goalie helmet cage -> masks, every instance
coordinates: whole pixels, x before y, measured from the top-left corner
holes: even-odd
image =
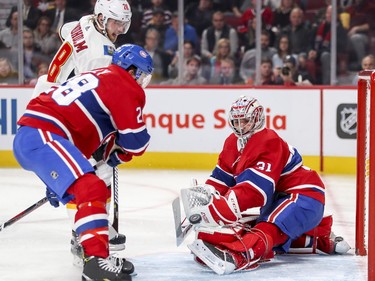
[[[368,280],[375,280],[375,239],[375,172],[371,162],[375,160],[375,70],[368,70],[359,72],[357,103],[357,172],[356,183],[357,187],[356,194],[356,254],[363,256],[368,255]]]

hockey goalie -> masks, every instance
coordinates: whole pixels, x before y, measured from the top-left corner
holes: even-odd
[[[204,185],[196,185],[180,191],[186,215],[190,222],[196,225],[196,239],[188,246],[194,255],[195,261],[210,268],[218,274],[229,274],[236,271],[256,269],[262,262],[272,259],[276,253],[296,252],[330,254],[344,254],[351,248],[342,237],[337,237],[331,232],[332,216],[324,216],[325,198],[325,186],[317,172],[303,166],[302,158],[298,151],[278,136],[276,132],[265,127],[264,110],[256,98],[242,96],[231,105],[228,121],[233,132],[225,141],[216,166]],[[254,221],[253,216],[246,216],[246,211],[253,208],[259,209],[259,215]]]

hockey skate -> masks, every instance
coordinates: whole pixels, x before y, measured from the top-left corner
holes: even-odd
[[[73,264],[78,267],[83,267],[84,265],[84,254],[83,249],[79,242],[78,241],[78,237],[74,230],[73,232],[72,230],[71,247],[71,252],[73,255]],[[129,261],[124,258],[120,257],[115,254],[111,254],[108,258],[111,262],[117,266],[119,266],[122,268],[122,272],[131,275],[129,274],[134,274],[134,265]],[[118,241],[122,242],[123,246],[125,242],[125,236],[120,234],[118,236],[113,238],[114,242],[118,242]],[[124,237],[120,240],[119,238],[120,235]],[[111,245],[111,240],[109,241],[110,245]],[[126,248],[125,247],[124,245],[122,249]],[[110,247],[110,252],[111,250],[111,246]],[[115,244],[117,243],[112,243]]]
[[[252,270],[256,269],[259,265],[260,258],[254,259],[249,255],[242,253],[233,251],[220,246],[216,246],[202,240],[198,239],[191,244],[187,246],[197,258],[196,259],[199,263],[204,264],[211,268],[215,272],[220,275],[229,274],[235,271],[244,270]]]
[[[84,258],[84,264],[82,276],[82,281],[91,280],[100,280],[123,281],[131,281],[132,277],[128,274],[122,272],[122,267],[114,264],[111,260],[93,256],[89,256]]]

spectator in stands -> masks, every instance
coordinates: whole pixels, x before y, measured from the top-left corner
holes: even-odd
[[[207,80],[199,74],[200,70],[201,62],[201,58],[197,55],[195,55],[187,60],[186,69],[182,79],[182,81],[179,81],[178,77],[174,79],[170,79],[161,83],[161,85],[199,85],[206,84]]]
[[[255,16],[256,10],[256,0],[252,0],[252,8],[247,9],[242,15],[241,20],[241,24],[237,28],[240,40],[240,46],[244,46],[244,51],[255,48],[256,18],[256,14]],[[267,30],[269,34],[270,41],[270,45],[274,45],[275,37],[274,32],[272,28],[273,14],[272,10],[268,7],[262,6],[261,12],[262,14],[261,21],[262,19],[262,30]]]
[[[210,58],[209,68],[208,71],[202,70],[203,71],[202,75],[208,80],[211,80],[211,77],[219,76],[221,72],[221,60],[228,58],[235,59],[231,56],[230,43],[229,39],[225,38],[222,38],[217,41],[214,51],[214,56]]]
[[[186,41],[186,39],[183,45],[183,66],[184,68],[182,70],[184,73],[185,69],[186,63],[188,59],[195,55],[195,49],[194,44],[190,41]],[[176,78],[178,75],[178,66],[179,54],[177,51],[168,66],[168,77],[171,78]]]
[[[264,57],[266,58],[262,58],[259,71],[258,72],[260,77],[259,78],[259,85],[274,85],[276,84],[275,79],[273,72],[273,68],[272,61],[270,58]],[[241,78],[244,82],[246,84],[250,85],[254,85],[256,80],[256,74],[257,73],[253,72],[248,76],[241,76]]]
[[[47,63],[43,62],[41,62],[37,67],[37,77],[30,80],[29,85],[31,85],[35,86],[37,82],[39,77],[48,73],[48,69],[49,65]]]
[[[370,38],[369,37],[370,29],[375,27],[374,20],[375,7],[373,3],[370,3],[373,1],[361,0],[355,0],[352,6],[348,7],[346,10],[350,16],[350,26],[348,32],[348,37],[350,41],[350,45],[354,53],[354,57],[352,61],[354,61],[354,65],[352,67],[353,70],[359,70],[360,68],[362,58],[368,53],[369,49]]]
[[[254,1],[250,0],[232,0],[231,2],[230,0],[231,6],[231,10],[235,17],[240,18],[241,18],[243,14],[247,9],[252,8],[253,8],[252,3]]]
[[[26,29],[23,32],[23,36],[24,58],[24,78],[25,78],[24,82],[25,84],[29,84],[30,80],[37,77],[37,66],[41,63],[43,62],[48,63],[50,62],[50,58],[46,56],[43,55],[36,47],[34,43],[34,38],[32,30]]]
[[[301,72],[299,71],[296,58],[290,55],[286,57],[284,61],[284,65],[281,71],[281,76],[283,79],[283,83],[284,85],[293,86],[294,84],[299,85],[312,85],[312,80],[308,73],[306,72]]]
[[[212,21],[213,10],[212,9],[213,1],[211,0],[199,0],[199,3],[191,2],[186,6],[185,12],[185,16],[187,19],[189,24],[190,24],[195,27],[197,33],[200,38],[203,32],[203,31],[211,25]]]
[[[172,14],[172,13],[165,4],[163,0],[151,0],[151,7],[143,11],[142,20],[141,24],[143,29],[153,23],[149,23],[154,20],[154,15],[156,10],[159,11],[163,11],[163,19],[162,21],[165,26],[169,26],[171,24]]]
[[[228,25],[224,21],[224,15],[221,11],[216,11],[212,16],[212,25],[203,31],[202,35],[201,46],[201,54],[204,59],[210,59],[213,55],[214,49],[217,41],[222,38],[226,38],[229,39],[231,47],[231,56],[234,57],[238,49],[238,36],[236,30]]]
[[[304,77],[312,83],[310,84],[317,84],[316,82],[317,80],[317,76],[316,78],[317,73],[315,61],[313,61],[310,59],[308,59],[307,54],[303,53],[298,54],[297,63],[297,68],[299,73],[301,73],[302,77]]]
[[[32,0],[23,0],[22,7],[22,11],[23,25],[32,30],[36,28],[38,20],[42,14],[40,10],[33,6]],[[11,26],[11,15],[15,10],[16,12],[18,8],[17,4],[11,8],[11,11],[6,22],[6,26],[9,27]]]
[[[241,61],[240,68],[240,77],[245,81],[247,81],[251,76],[251,80],[254,76],[256,67],[256,47],[245,52]],[[270,47],[270,36],[268,32],[269,31],[263,30],[261,34],[261,55],[262,59],[268,58],[267,59],[271,60],[271,65],[272,63],[272,59],[273,55],[278,51],[273,47]]]
[[[61,44],[61,42],[57,34],[51,31],[51,22],[49,18],[45,16],[42,16],[39,20],[36,29],[33,31],[34,35],[34,40],[36,48],[40,50],[44,55],[48,56],[52,59],[54,55],[57,51],[59,48]]]
[[[149,20],[147,25],[141,29],[141,39],[142,37],[144,44],[145,34],[147,33],[148,29],[154,29],[158,30],[159,34],[159,40],[158,40],[160,49],[161,47],[162,49],[164,45],[165,35],[166,29],[169,27],[165,23],[164,11],[161,9],[155,9],[153,12],[151,20]]]
[[[312,49],[312,33],[310,28],[305,24],[304,19],[304,14],[302,9],[298,7],[293,8],[290,14],[290,24],[283,28],[280,35],[285,34],[289,36],[289,42],[291,46],[291,51],[293,54],[308,53],[308,51]]]
[[[242,25],[242,27],[239,27],[239,32],[245,32],[248,25],[249,20],[251,20],[255,19],[256,15],[256,4],[257,0],[252,0],[252,7],[245,10],[242,15],[241,19]],[[264,0],[262,0],[262,4],[261,11],[262,17],[263,29],[270,29],[272,26],[273,20],[273,16],[274,18],[273,12],[269,6],[264,5]],[[241,29],[246,29],[244,30]]]
[[[5,84],[18,84],[18,74],[11,63],[8,59],[9,58],[1,57],[0,58],[0,84],[4,85]]]
[[[17,51],[18,45],[18,13],[16,10],[10,13],[10,25],[4,29],[0,31],[0,44],[1,48],[6,48],[10,49],[15,50]]]
[[[252,49],[256,47],[256,20],[254,19],[248,21],[248,25],[246,31],[244,32],[238,32],[239,38],[240,52],[239,56],[242,57],[245,51]]]
[[[292,55],[291,51],[291,47],[289,43],[289,38],[285,33],[278,38],[277,48],[277,52],[272,56],[272,60],[274,69],[281,69],[283,65],[285,59],[287,55]],[[297,55],[293,54],[294,57],[297,58]]]
[[[178,49],[178,16],[178,12],[174,12],[172,16],[172,20],[171,24],[167,29],[165,33],[164,46],[164,51],[170,55],[172,58],[175,54],[175,53]],[[184,33],[184,40],[187,40],[193,43],[195,47],[196,46],[199,45],[198,36],[194,27],[191,25],[185,22],[183,27]]]
[[[321,22],[317,29],[315,36],[314,45],[314,49],[309,52],[309,58],[314,59],[319,66],[320,72],[318,76],[321,79],[317,79],[324,85],[328,85],[331,84],[330,78],[331,68],[331,27],[332,11],[332,7],[333,6],[329,5],[326,10],[325,20]],[[340,57],[339,54],[345,55],[347,51],[347,37],[346,32],[342,25],[339,19],[336,24],[337,28],[337,46],[340,48],[337,48],[338,57]]]
[[[280,5],[275,9],[274,14],[272,26],[276,28],[279,31],[288,25],[290,21],[290,16],[292,9],[298,7],[295,0],[281,0]]]
[[[144,49],[149,53],[153,60],[154,70],[152,79],[150,83],[153,84],[158,84],[167,78],[167,71],[166,54],[159,46],[160,34],[158,30],[154,28],[150,28],[146,31],[145,38],[145,42]]]
[[[220,62],[219,71],[212,76],[209,81],[209,84],[224,85],[243,84],[243,81],[238,77],[237,73],[233,59],[229,58],[223,58]]]
[[[362,59],[361,66],[361,70],[366,70],[375,69],[375,59],[374,55],[370,54],[368,54]],[[355,75],[352,82],[353,85],[358,85],[358,75]]]
[[[273,73],[273,69],[272,60],[269,58],[266,57],[261,60],[260,69],[259,74],[260,72],[260,84],[258,85],[275,85],[275,79]],[[252,79],[252,81],[255,81],[255,76],[253,76]],[[247,84],[248,83],[251,81],[247,80]]]
[[[74,9],[75,8],[66,7],[66,0],[55,0],[55,8],[45,11],[45,15],[50,18],[52,24],[51,29],[53,32],[57,32],[58,33],[59,28],[65,23],[73,21],[77,21],[80,19],[81,15],[78,10]]]

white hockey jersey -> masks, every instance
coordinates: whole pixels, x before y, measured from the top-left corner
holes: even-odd
[[[60,37],[62,38],[63,42],[50,64],[47,75],[44,75],[40,77],[34,89],[33,96],[34,97],[45,91],[54,85],[63,83],[69,78],[71,74],[76,75],[97,68],[108,66],[111,62],[113,53],[115,49],[115,45],[105,36],[95,29],[93,15],[88,15],[81,18],[79,21],[67,23],[60,29]]]

